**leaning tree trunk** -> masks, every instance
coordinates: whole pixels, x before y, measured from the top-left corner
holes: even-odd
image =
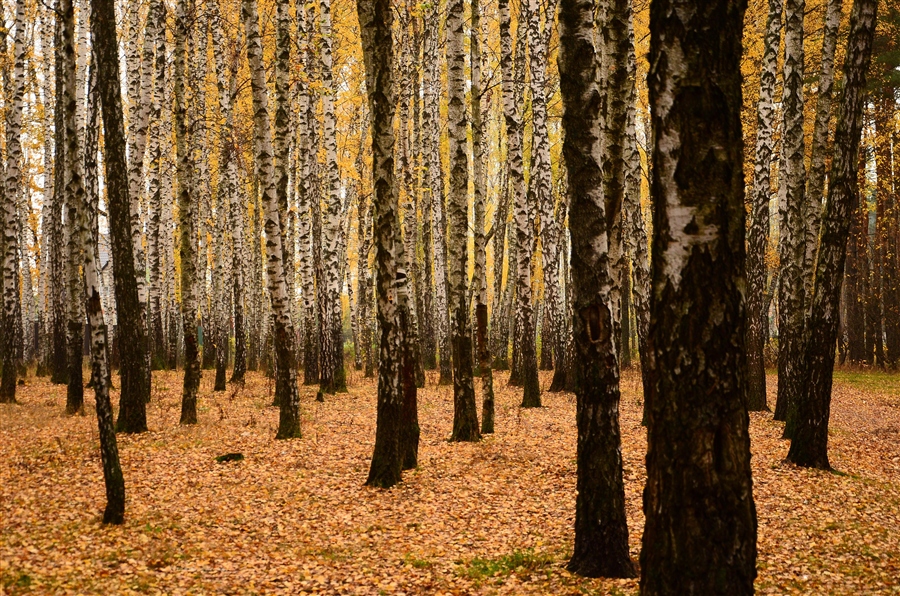
[[[801,466],[830,469],[827,451],[830,408],[841,287],[852,213],[860,197],[857,182],[857,163],[866,94],[866,74],[869,66],[876,20],[877,0],[855,0],[852,10],[844,71],[844,85],[835,137],[828,197],[823,218],[815,270],[816,277],[812,297],[804,366],[806,373],[795,419],[795,427],[787,460]]]
[[[280,219],[281,219],[275,188],[272,142],[268,113],[268,101],[265,71],[262,62],[262,49],[256,0],[242,0],[242,15],[245,27],[247,54],[250,67],[254,114],[256,166],[261,183],[265,212],[265,225],[267,256],[267,284],[274,322],[276,369],[276,399],[280,407],[279,426],[276,439],[299,438],[301,434],[298,392],[295,362],[295,339],[284,270]]]
[[[768,316],[764,309],[767,269],[765,258],[769,233],[769,204],[771,196],[771,165],[774,142],[773,137],[775,113],[774,101],[783,0],[769,0],[764,52],[761,63],[760,92],[757,107],[757,131],[753,180],[751,194],[751,218],[747,248],[748,296],[747,300],[748,322],[747,352],[748,368],[747,386],[748,394],[748,409],[752,411],[768,410],[766,399],[766,381],[764,351],[767,334]]]
[[[85,203],[78,209],[79,223],[74,227],[81,239],[84,258],[83,269],[86,310],[91,332],[92,375],[91,382],[94,388],[102,464],[106,489],[107,502],[103,517],[103,523],[120,524],[124,521],[125,499],[124,481],[120,465],[109,393],[108,339],[100,295],[100,277],[93,247],[88,244],[89,235],[86,224],[88,207]],[[115,192],[119,195],[120,203],[118,216],[128,218],[127,199],[128,189],[126,177],[125,144],[121,110],[115,12],[113,0],[92,0],[91,24],[95,62],[106,131],[106,178],[110,195]],[[132,270],[124,285],[132,288],[136,304],[136,281]],[[131,247],[127,227],[119,239]],[[123,269],[134,269],[130,253]],[[120,202],[123,194],[126,202]]]
[[[804,313],[808,311],[814,279],[814,271],[823,204],[823,194],[825,187],[825,155],[827,151],[832,107],[832,97],[834,77],[834,61],[843,0],[828,0],[823,28],[821,67],[817,83],[817,95],[815,119],[811,142],[809,168],[806,191],[806,206],[805,220],[807,225],[805,237],[805,249],[802,273],[806,300]]]
[[[572,243],[571,263],[575,314],[573,318],[576,351],[578,448],[577,453],[577,488],[574,553],[567,566],[570,571],[590,577],[632,577],[636,573],[629,555],[618,414],[620,395],[613,313],[610,304],[612,289],[602,167],[598,73],[599,64],[593,44],[593,25],[594,3],[590,1],[562,0],[559,15],[560,46],[558,59],[563,103],[564,154],[568,178]],[[617,84],[609,89],[624,89],[626,77],[625,56],[623,52],[613,74]],[[620,144],[618,155],[609,158],[623,160]],[[620,33],[627,41],[622,20]],[[624,96],[617,99],[624,111]],[[624,11],[624,0],[619,0],[618,7]],[[617,51],[623,46],[619,43],[612,47]]]
[[[446,30],[447,35],[446,48],[448,68],[448,104],[450,169],[448,249],[449,307],[451,317],[450,336],[452,351],[454,394],[454,416],[451,441],[476,441],[480,439],[473,379],[473,361],[472,340],[469,327],[469,311],[467,301],[467,282],[468,182],[467,130],[465,102],[465,55],[463,49],[463,0],[448,0]]]
[[[657,65],[649,82],[653,137],[651,195],[654,208],[650,344],[653,355],[653,383],[645,401],[648,428],[647,483],[644,493],[645,524],[640,561],[642,594],[753,594],[756,574],[756,516],[751,480],[749,419],[746,408],[746,356],[744,171],[741,120],[741,33],[746,3],[741,0],[657,0],[650,13],[650,64]]]
[[[805,0],[787,0],[785,16],[785,41],[783,110],[784,114],[782,175],[781,182],[785,187],[784,199],[779,208],[781,282],[778,303],[779,352],[778,357],[778,391],[774,418],[778,420],[787,420],[791,409],[796,402],[803,376],[799,367],[802,361],[802,343],[804,324],[804,283],[802,277],[802,266],[806,251],[805,194],[805,149],[803,123],[803,96],[802,91],[804,68],[803,35]]]

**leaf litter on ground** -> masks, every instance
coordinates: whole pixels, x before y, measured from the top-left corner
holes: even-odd
[[[570,393],[543,393],[543,409],[519,409],[520,389],[506,387],[506,373],[496,373],[496,433],[475,444],[448,443],[452,414],[452,387],[438,385],[433,373],[419,393],[420,448],[418,469],[405,472],[402,483],[388,491],[363,487],[375,434],[376,383],[352,371],[347,392],[315,402],[316,386],[301,386],[303,439],[276,442],[277,409],[271,407],[272,381],[250,372],[245,386],[212,393],[213,373],[204,372],[196,426],[179,426],[181,372],[155,372],[146,434],[117,436],[127,490],[126,524],[115,528],[100,524],[104,493],[92,393],[86,390],[86,416],[64,416],[65,388],[31,376],[18,393],[19,405],[0,405],[0,593],[185,594],[637,594],[638,580],[584,579],[564,570],[572,548],[575,493],[575,397]],[[764,594],[899,594],[900,583],[900,399],[892,389],[899,376],[867,382],[865,373],[838,373],[833,404],[829,454],[836,473],[802,469],[783,462],[789,444],[781,439],[782,427],[767,413],[751,413],[754,490],[759,522],[757,592]],[[646,431],[641,425],[640,374],[624,370],[621,408],[622,446],[631,552],[637,562],[643,523],[641,499],[645,478]],[[221,466],[216,460],[225,454],[242,454],[244,460]],[[774,404],[775,377],[769,377],[770,404]],[[541,373],[542,386],[549,386],[549,373]]]

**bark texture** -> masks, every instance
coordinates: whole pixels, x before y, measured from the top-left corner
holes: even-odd
[[[571,260],[575,313],[573,318],[578,384],[576,395],[578,437],[577,450],[577,486],[574,553],[568,564],[569,571],[591,577],[633,577],[635,569],[629,555],[618,412],[620,393],[614,324],[610,303],[612,287],[603,184],[600,126],[601,92],[598,83],[598,61],[593,39],[593,18],[595,6],[592,0],[561,0],[559,18],[559,57],[560,87],[564,105],[563,124],[565,135],[563,150],[568,176],[572,246]]]
[[[651,197],[654,208],[650,342],[654,365],[651,388],[645,400],[648,427],[647,482],[644,494],[645,529],[641,542],[641,594],[753,594],[756,571],[756,516],[750,466],[749,421],[745,403],[746,394],[745,225],[743,151],[741,121],[741,33],[746,3],[742,0],[718,0],[702,3],[691,0],[657,0],[651,7],[650,22],[651,40],[649,85],[653,135]]]
[[[858,153],[863,122],[863,109],[866,96],[866,76],[869,66],[876,20],[877,0],[855,0],[852,11],[844,72],[844,85],[834,143],[829,191],[821,229],[805,356],[806,376],[798,406],[788,460],[802,466],[830,469],[827,451],[830,407],[841,288],[852,213],[858,199],[857,173]]]

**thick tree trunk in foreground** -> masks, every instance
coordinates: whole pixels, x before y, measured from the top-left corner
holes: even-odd
[[[258,174],[262,184],[262,197],[264,201],[265,215],[267,284],[274,321],[274,338],[276,365],[276,399],[280,406],[279,426],[276,439],[300,438],[301,433],[299,403],[295,355],[295,337],[284,273],[280,214],[275,188],[271,133],[268,115],[268,101],[264,68],[262,62],[262,45],[260,36],[256,0],[242,0],[242,15],[245,27],[248,62],[250,66],[254,113],[255,135],[255,151]]]
[[[771,196],[771,164],[774,145],[773,137],[775,113],[774,101],[783,0],[769,0],[764,52],[761,65],[760,93],[757,108],[757,132],[753,181],[751,193],[751,218],[747,248],[747,275],[748,289],[747,300],[748,322],[747,352],[748,366],[747,388],[748,409],[752,411],[768,410],[766,399],[766,380],[764,350],[767,337],[768,314],[765,310],[765,293],[767,277],[766,254],[769,232],[769,204]]]
[[[20,137],[25,85],[24,63],[25,59],[25,8],[23,0],[19,0],[16,6],[14,50],[14,66],[12,86],[13,97],[7,96],[7,154],[8,159],[5,173],[2,221],[0,243],[2,250],[2,271],[3,311],[0,317],[0,333],[4,334],[0,342],[0,351],[2,355],[2,377],[0,381],[0,403],[15,403],[17,369],[21,363],[19,356],[22,337],[16,328],[19,298],[18,293],[18,250],[17,197],[20,191],[20,165],[22,161],[22,150]],[[67,413],[83,410],[83,397],[80,393],[73,402],[72,396],[67,397]],[[78,381],[80,390],[81,375],[79,369]]]
[[[806,345],[805,362],[806,377],[798,405],[788,460],[802,466],[830,469],[827,452],[830,406],[841,287],[852,213],[859,196],[857,181],[857,159],[863,120],[863,108],[866,95],[866,74],[869,66],[876,19],[877,0],[855,0],[852,11],[844,72],[844,87],[835,137],[828,197],[822,223]]]
[[[741,111],[741,33],[745,7],[744,0],[656,0],[651,8],[651,64],[657,65],[649,79],[653,137],[651,193],[654,209],[650,346],[654,356],[653,383],[645,401],[648,428],[647,483],[644,493],[645,526],[641,554],[641,594],[753,594],[756,571],[756,518],[750,466],[749,419],[746,408],[746,315],[744,299],[745,219]]]
[[[449,217],[448,240],[448,266],[450,325],[450,338],[452,353],[454,396],[454,416],[451,441],[476,441],[481,438],[477,415],[473,377],[473,355],[467,294],[467,279],[468,183],[467,128],[465,102],[465,56],[463,48],[463,0],[449,0],[446,27],[447,39],[449,144],[450,154],[450,184],[448,206]]]
[[[560,87],[564,105],[563,124],[565,135],[563,150],[568,175],[575,312],[573,320],[576,351],[578,448],[577,453],[577,487],[574,553],[568,565],[570,571],[590,577],[633,577],[636,571],[629,555],[618,414],[620,396],[614,324],[610,307],[611,279],[601,165],[601,144],[599,136],[600,108],[597,70],[599,63],[593,43],[594,3],[590,0],[561,0],[559,17],[559,55]],[[625,69],[624,61],[617,66],[620,71]]]

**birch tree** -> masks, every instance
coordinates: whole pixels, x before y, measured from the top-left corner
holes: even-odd
[[[448,106],[450,161],[450,183],[448,205],[449,217],[448,240],[448,264],[450,327],[450,338],[452,354],[454,393],[454,416],[451,441],[476,441],[480,439],[474,388],[472,364],[473,360],[472,342],[469,326],[469,311],[467,303],[467,274],[468,186],[467,121],[466,123],[463,36],[463,0],[450,0],[447,8],[446,31],[446,50],[448,69]]]
[[[598,71],[599,63],[593,41],[593,15],[596,7],[592,1],[561,0],[559,19],[559,56],[560,88],[563,100],[564,155],[568,177],[574,304],[575,314],[573,319],[578,380],[576,416],[578,430],[576,511],[575,516],[575,549],[567,567],[572,572],[591,577],[632,577],[636,573],[629,553],[618,417],[619,391],[618,368],[611,301],[612,281],[610,272],[609,245],[602,183],[604,176],[601,151]],[[622,59],[614,73],[624,83],[625,65]],[[617,0],[617,7],[624,9],[624,0]]]
[[[764,309],[765,303],[767,268],[765,258],[769,232],[769,204],[771,196],[771,171],[775,117],[774,99],[783,7],[783,0],[769,0],[763,55],[761,63],[760,92],[757,107],[757,131],[753,180],[751,188],[751,216],[747,246],[748,309],[748,333],[747,342],[748,364],[748,409],[755,411],[767,410],[764,350],[767,334],[768,316]]]
[[[296,380],[294,335],[289,299],[287,295],[284,269],[280,217],[275,187],[272,144],[268,113],[268,100],[264,70],[262,62],[262,49],[256,0],[242,0],[242,10],[246,39],[247,56],[250,67],[254,114],[256,169],[262,185],[261,194],[265,209],[266,254],[267,285],[274,321],[276,368],[276,398],[280,407],[279,426],[276,439],[300,438],[299,394]]]
[[[16,403],[16,376],[20,362],[18,357],[22,336],[16,331],[17,307],[19,302],[18,287],[18,255],[19,247],[17,218],[20,177],[20,164],[22,159],[21,130],[23,99],[25,88],[25,63],[24,0],[18,0],[16,4],[13,79],[11,87],[5,84],[8,104],[6,109],[7,125],[7,160],[3,193],[3,230],[0,245],[2,249],[3,301],[2,330],[4,338],[0,347],[2,351],[2,375],[0,379],[0,403]],[[76,409],[83,407],[83,402]]]
[[[740,0],[657,0],[650,21],[650,65],[656,65],[648,79],[652,119],[651,198],[654,208],[650,341],[653,351],[653,382],[645,398],[648,431],[647,482],[644,493],[645,524],[640,561],[642,594],[753,594],[756,574],[756,516],[751,479],[749,421],[746,409],[745,246],[744,172],[741,121],[741,34],[746,4]]]
[[[323,138],[326,156],[325,169],[326,209],[323,215],[322,257],[323,261],[325,304],[322,321],[321,348],[320,393],[328,394],[346,391],[346,380],[344,371],[340,292],[341,288],[340,265],[341,215],[340,177],[337,158],[336,120],[334,110],[334,87],[332,67],[332,51],[333,41],[331,17],[331,0],[320,0],[319,5],[322,40],[321,51],[323,119]]]
[[[474,193],[474,235],[475,253],[473,277],[472,282],[474,286],[476,331],[475,329],[477,360],[482,383],[482,417],[481,434],[489,434],[494,432],[494,399],[491,355],[488,336],[487,271],[485,227],[485,198],[486,190],[485,153],[485,125],[482,113],[482,68],[481,39],[483,35],[481,20],[482,9],[478,0],[471,0],[471,20],[472,26],[470,44],[471,97]]]
[[[84,248],[75,223],[80,219],[79,211],[85,203],[82,154],[80,133],[84,126],[78,126],[77,75],[75,36],[75,6],[71,0],[63,0],[61,4],[63,24],[62,40],[63,68],[59,75],[63,77],[65,144],[65,162],[63,169],[65,180],[65,231],[68,251],[67,274],[67,345],[68,379],[66,411],[68,415],[83,412],[83,382],[82,367],[84,304],[82,300],[81,268],[84,258],[82,252]],[[10,194],[15,197],[15,190]]]
[[[201,376],[199,347],[198,342],[197,265],[196,242],[197,233],[196,214],[197,192],[192,151],[193,145],[193,127],[189,124],[190,100],[188,93],[190,75],[188,41],[193,27],[196,7],[191,0],[179,0],[176,6],[176,13],[174,37],[174,105],[173,110],[175,125],[180,240],[179,249],[181,268],[181,310],[185,347],[185,355],[181,415],[180,424],[197,424],[196,402]]]
[[[408,290],[406,274],[402,265],[404,247],[400,228],[399,209],[394,181],[394,117],[392,12],[389,0],[358,0],[357,4],[366,70],[368,103],[372,118],[373,183],[374,194],[376,263],[376,298],[378,325],[380,331],[378,377],[378,401],[375,443],[367,485],[388,488],[400,482],[402,469],[401,436],[401,413],[404,397],[401,369],[405,327],[401,317],[400,294]]]
[[[877,0],[854,0],[843,75],[844,85],[834,140],[829,190],[822,225],[815,269],[815,279],[805,349],[805,377],[797,406],[796,423],[787,460],[801,466],[830,469],[827,451],[830,408],[840,296],[852,211],[858,198],[857,187],[857,173],[858,153],[863,122],[863,110],[866,97],[866,75],[870,62],[876,20]]]
[[[529,206],[529,197],[526,191],[523,172],[522,147],[523,130],[518,105],[515,101],[515,84],[511,44],[509,7],[507,0],[501,0],[499,5],[501,36],[501,61],[503,106],[507,143],[507,159],[509,170],[509,183],[511,187],[517,250],[515,273],[516,301],[516,324],[521,343],[516,350],[522,359],[521,372],[524,376],[522,407],[540,407],[540,388],[537,377],[537,365],[531,287],[531,263],[533,240],[533,228]]]
[[[802,375],[799,366],[802,361],[802,339],[804,327],[804,284],[802,270],[806,250],[805,197],[805,147],[803,125],[803,85],[804,69],[803,31],[805,0],[785,0],[785,43],[783,82],[784,88],[782,104],[784,117],[782,178],[781,183],[785,188],[783,200],[779,206],[779,213],[781,281],[778,303],[779,352],[778,357],[778,394],[774,416],[776,420],[787,420],[789,411],[799,392]]]

